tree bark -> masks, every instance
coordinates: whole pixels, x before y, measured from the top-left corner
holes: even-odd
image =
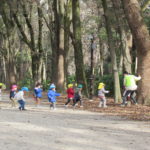
[[[72,0],[72,5],[73,21],[73,35],[74,41],[73,39],[74,47],[75,62],[76,70],[76,76],[77,82],[84,85],[84,88],[87,96],[88,96],[87,83],[85,73],[83,58],[82,46],[81,35],[81,28],[80,15],[80,11],[79,0]]]
[[[118,71],[116,58],[116,54],[115,47],[113,39],[113,35],[110,19],[108,13],[108,9],[106,0],[102,0],[103,10],[104,8],[104,14],[105,18],[106,28],[108,39],[108,43],[111,56],[112,66],[114,78],[114,95],[115,93],[114,98],[116,103],[121,102],[121,97],[120,84]]]
[[[67,86],[68,80],[67,82],[68,76],[68,64],[69,66],[68,61],[68,56],[70,44],[70,29],[72,18],[72,0],[67,0],[65,6],[65,14],[64,21],[65,19],[64,26],[64,33],[65,31],[64,38],[64,45],[65,55],[64,53],[65,60],[64,64],[65,74],[65,83]]]
[[[59,26],[59,36],[58,34],[59,38],[58,53],[58,75],[57,84],[56,82],[59,91],[64,91],[65,89],[64,80],[65,82],[64,69],[64,10],[65,0],[58,0],[58,10]]]
[[[118,27],[118,31],[120,35],[121,49],[122,54],[121,55],[123,54],[123,61],[122,66],[123,64],[122,68],[124,65],[124,70],[130,73],[132,72],[131,69],[131,67],[132,61],[130,52],[132,48],[132,36],[128,28],[129,28],[126,24],[126,19],[125,21],[123,15],[124,15],[122,7],[120,0],[112,0],[113,5],[116,18]],[[121,58],[122,60],[122,55]]]

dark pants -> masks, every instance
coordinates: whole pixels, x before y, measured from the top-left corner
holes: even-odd
[[[131,96],[129,96],[134,104],[138,103],[137,102],[135,96],[134,98],[134,93],[135,91],[128,90],[124,92],[123,97],[123,104],[126,104],[127,102],[127,98],[129,94]]]
[[[66,101],[65,105],[68,105],[71,101],[72,100],[74,99],[72,98],[68,98],[67,103]]]
[[[25,108],[25,101],[21,100],[18,100],[19,105],[20,104],[19,108],[20,110],[24,110]]]
[[[74,106],[79,102],[80,102],[80,106],[83,106],[83,102],[81,98],[79,97],[75,98],[74,98],[73,102],[73,106]]]

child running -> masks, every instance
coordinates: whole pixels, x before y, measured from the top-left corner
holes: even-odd
[[[56,93],[55,87],[56,88],[54,84],[51,84],[47,95],[48,97],[49,102],[51,103],[50,106],[51,109],[56,110],[56,96],[60,96],[60,93]]]
[[[82,84],[79,84],[76,89],[75,92],[74,101],[73,105],[74,109],[76,105],[79,101],[80,103],[80,107],[83,107],[82,94],[82,88],[83,88]]]
[[[42,93],[41,84],[39,83],[37,83],[34,89],[34,94],[36,102],[36,106],[39,107],[40,105],[40,100],[41,102],[40,98],[42,97]]]
[[[12,107],[16,107],[16,100],[14,98],[17,91],[17,84],[16,86],[15,84],[11,86],[10,96],[11,104]]]
[[[67,95],[68,99],[66,103],[65,102],[65,107],[67,107],[70,102],[71,101],[72,101],[74,97],[74,93],[73,84],[68,84]]]
[[[98,107],[102,107],[107,108],[106,101],[105,93],[109,93],[109,91],[106,91],[105,88],[105,84],[103,83],[99,83],[98,90],[98,96],[100,100],[99,105]]]
[[[26,110],[25,107],[25,101],[24,96],[25,92],[28,92],[30,90],[26,87],[22,87],[20,91],[16,94],[14,98],[17,100],[20,105],[19,108],[20,112],[22,110]]]

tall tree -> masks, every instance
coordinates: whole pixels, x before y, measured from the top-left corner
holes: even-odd
[[[42,26],[43,28],[42,21],[42,14],[41,10],[38,6],[38,4],[35,5],[37,5],[38,19],[38,39],[35,33],[34,27],[32,24],[32,17],[30,17],[31,15],[29,14],[33,12],[27,12],[27,3],[25,0],[19,1],[9,1],[7,0],[8,6],[9,4],[10,11],[19,30],[22,37],[22,39],[27,45],[30,49],[31,50],[32,66],[32,76],[34,81],[39,81],[43,80],[41,78],[42,72],[41,74],[42,68],[41,70],[42,64],[42,55],[43,51],[42,44]],[[17,12],[18,14],[18,5],[21,6],[22,10],[22,13],[26,24],[28,28],[29,34],[29,36],[23,28],[23,26],[19,18]],[[31,3],[29,3],[29,6],[33,4]],[[36,42],[37,41],[39,42]]]
[[[111,24],[110,17],[108,11],[107,1],[106,0],[102,0],[102,5],[104,10],[104,14],[105,20],[106,28],[108,39],[108,43],[111,56],[112,67],[114,78],[114,94],[115,92],[114,98],[116,103],[121,101],[121,97],[120,84],[118,71],[117,62],[115,47],[113,39],[113,34]]]
[[[68,69],[68,62],[69,60],[68,55],[70,48],[70,29],[72,21],[72,0],[66,0],[65,6],[65,10],[64,23],[64,33],[65,31],[64,38],[64,44],[65,56],[64,54],[65,60],[64,66],[65,70],[65,79],[66,79],[65,81],[67,84],[68,80],[67,82],[68,76],[68,71],[67,73]]]
[[[124,66],[124,70],[125,70],[130,73],[131,73],[131,67],[132,61],[130,52],[132,48],[132,36],[129,30],[129,28],[126,23],[126,20],[124,18],[124,14],[120,0],[112,0],[114,10],[115,14],[118,27],[118,31],[120,36],[121,47],[121,51],[123,56],[123,64],[122,62],[123,66],[121,68],[123,69]]]
[[[65,79],[64,64],[64,10],[65,0],[58,0],[58,10],[59,26],[59,38],[58,53],[58,74],[57,85],[59,89],[59,90],[64,91],[64,85],[65,87],[64,83]]]
[[[6,1],[2,1],[2,4],[0,6],[0,13],[2,17],[3,22],[5,26],[6,33],[5,36],[1,37],[4,39],[0,39],[3,41],[3,46],[5,53],[4,51],[3,55],[4,53],[3,58],[4,59],[7,72],[7,74],[6,75],[8,80],[6,80],[6,83],[9,85],[16,82],[17,81],[16,70],[15,57],[18,51],[17,41],[14,40],[15,38],[18,39],[18,35],[16,33],[16,27],[10,12],[5,10],[9,9],[8,8],[5,2]]]
[[[75,60],[76,72],[76,76],[77,82],[84,85],[84,89],[86,90],[86,95],[88,95],[87,87],[87,83],[85,73],[83,58],[82,46],[81,35],[81,28],[80,13],[80,9],[79,0],[72,0],[72,13],[73,17],[72,15],[73,21],[73,33],[74,43],[73,41],[74,49]]]
[[[144,23],[141,13],[141,9],[138,0],[122,0],[122,2],[124,6],[124,10],[133,36],[137,50],[138,54],[138,74],[141,75],[142,79],[139,83],[138,98],[139,103],[150,104],[150,77],[149,79],[150,73],[150,39],[148,30],[145,24]]]

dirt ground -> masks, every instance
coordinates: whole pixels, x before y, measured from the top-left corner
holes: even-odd
[[[0,149],[5,150],[150,150],[150,121],[140,121],[130,120],[126,118],[128,116],[120,117],[119,115],[119,111],[122,112],[130,108],[122,108],[117,112],[112,110],[118,110],[120,106],[111,106],[111,102],[109,105],[110,109],[100,109],[96,107],[98,101],[90,102],[85,102],[83,110],[78,110],[82,108],[73,110],[71,106],[67,109],[63,107],[64,100],[58,98],[57,110],[50,110],[49,106],[46,100],[42,101],[41,107],[35,107],[33,99],[29,98],[27,100],[27,106],[26,104],[27,111],[20,112],[17,108],[11,108],[9,99],[7,94],[3,94],[2,98],[0,102]],[[132,109],[138,109],[139,105],[135,108],[134,106]],[[90,112],[92,111],[99,111],[97,112]]]

